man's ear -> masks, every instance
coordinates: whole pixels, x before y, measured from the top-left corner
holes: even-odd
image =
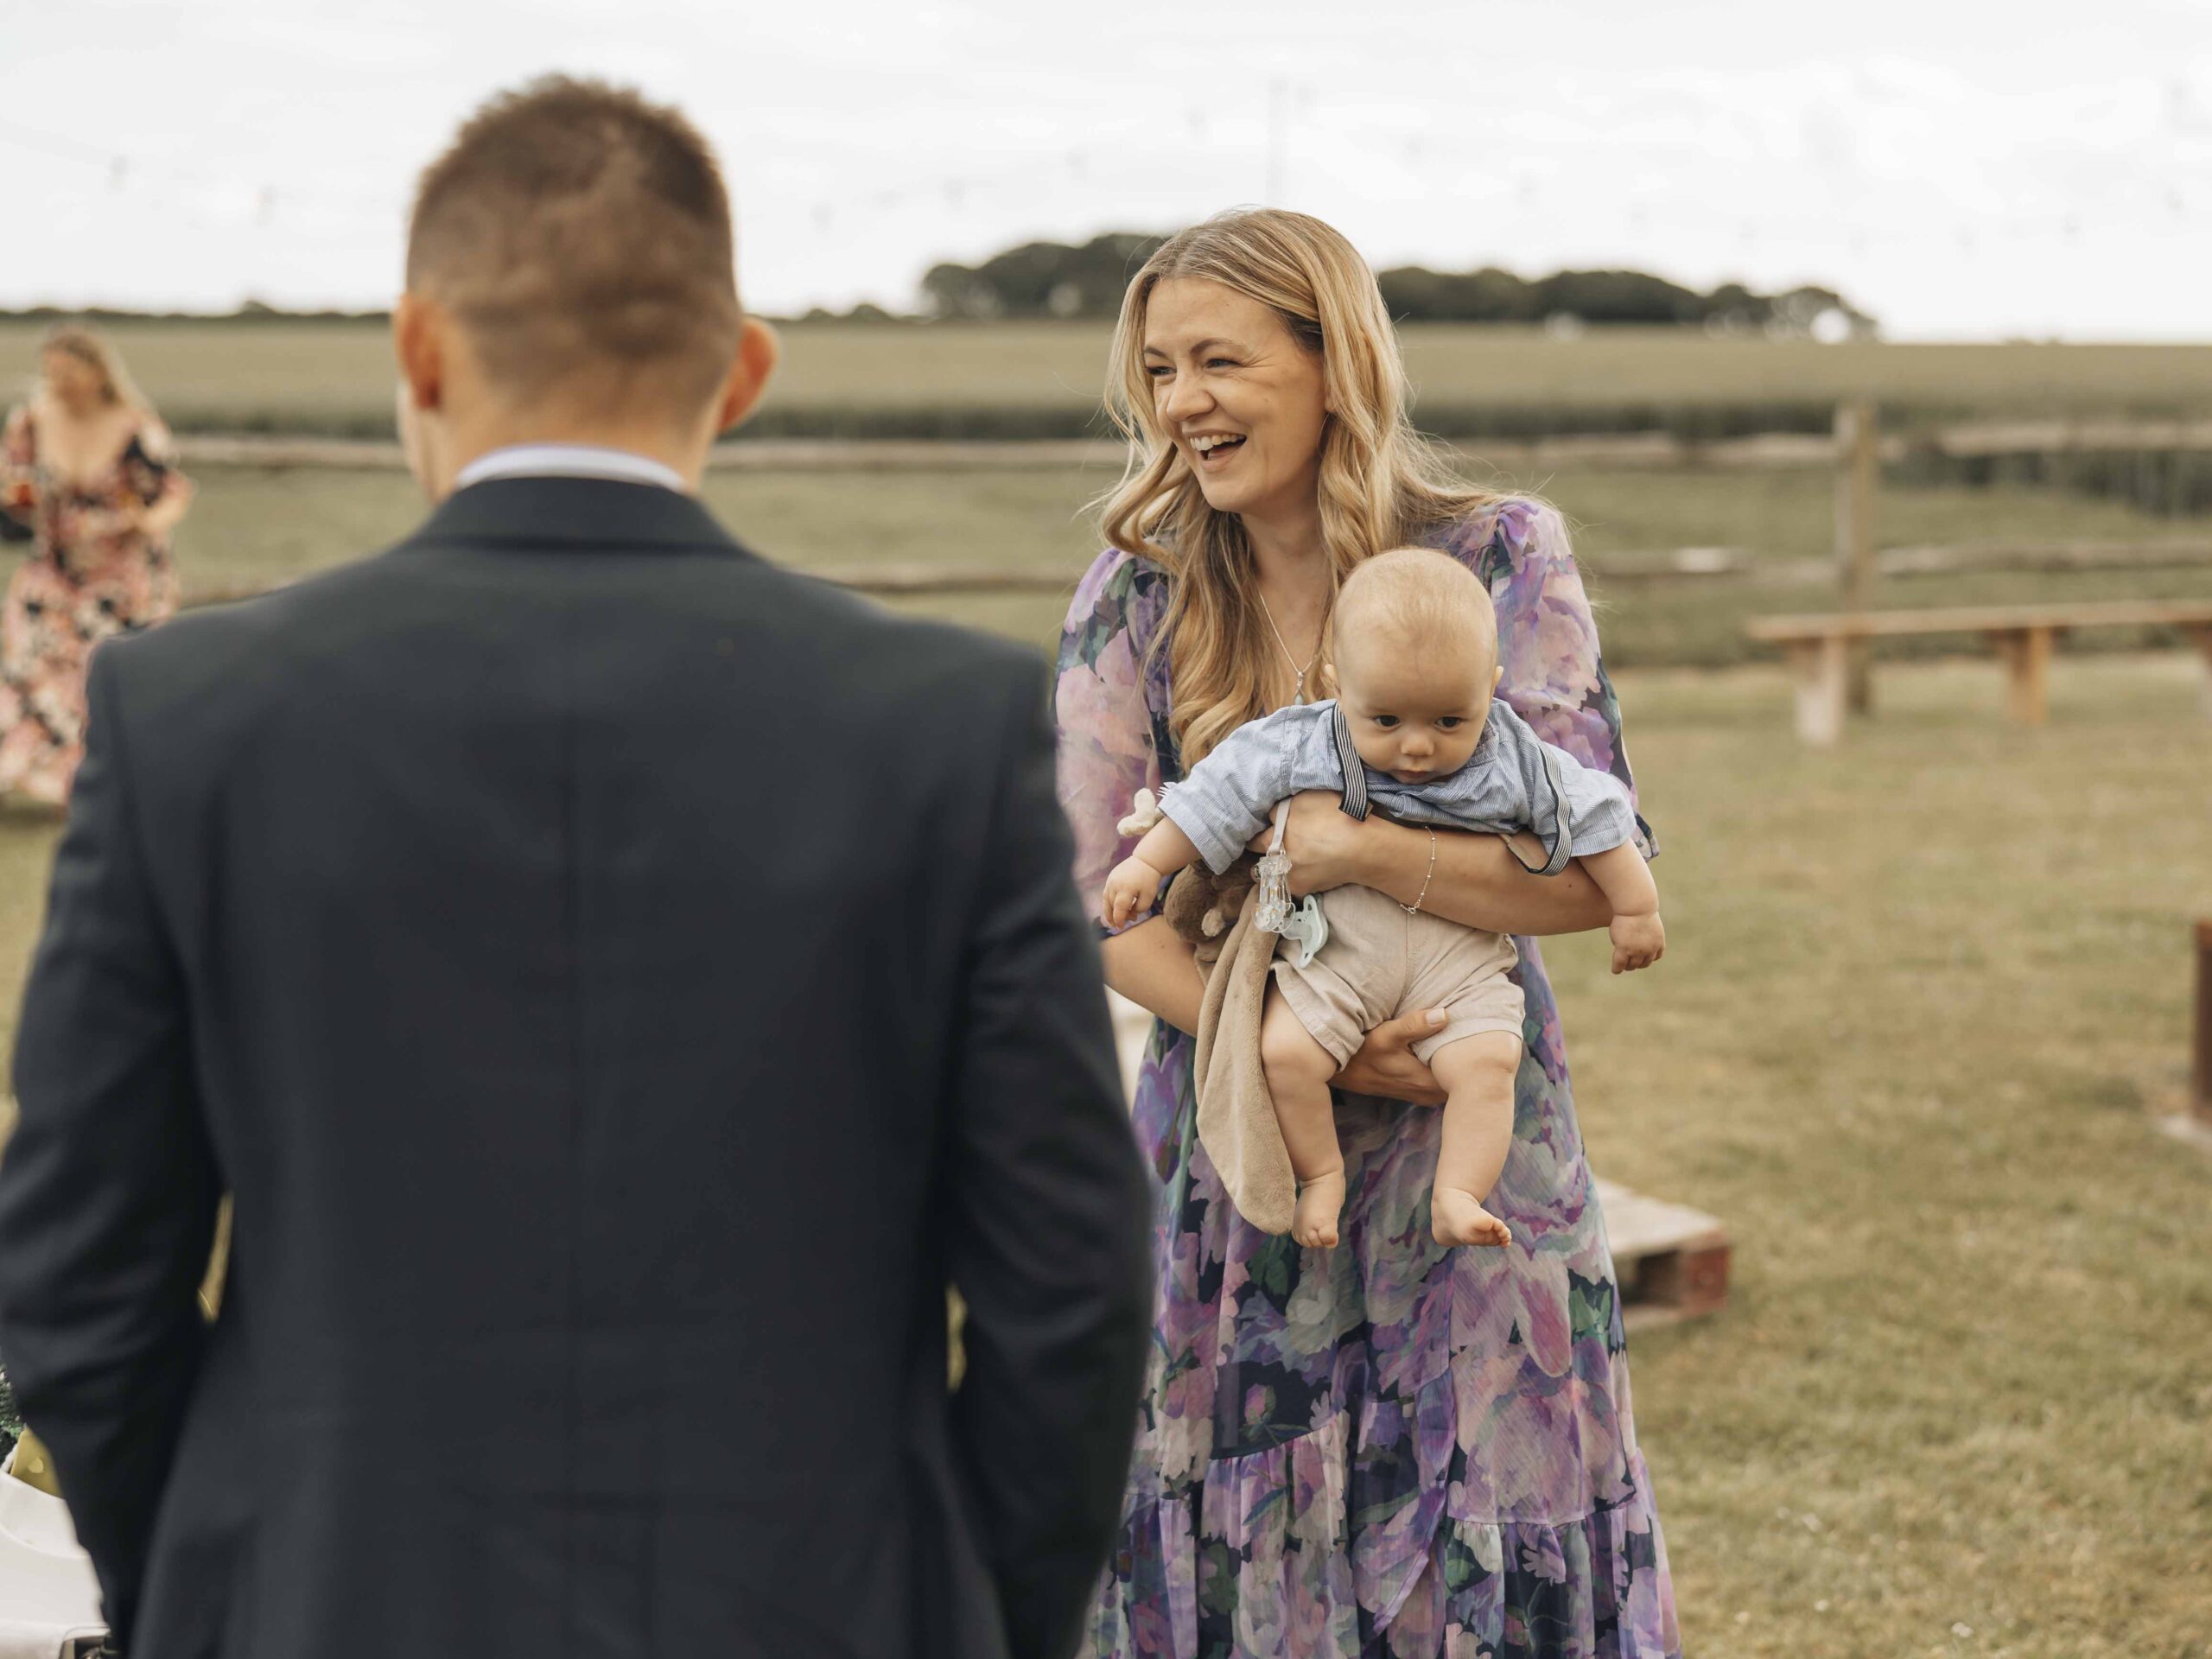
[[[411,293],[403,293],[395,305],[392,318],[393,340],[399,371],[416,410],[428,411],[442,407],[445,366],[445,334],[450,321],[447,315],[435,302]]]
[[[741,424],[756,408],[779,361],[781,353],[780,340],[772,327],[763,321],[748,315],[743,320],[739,342],[721,391],[716,417],[716,431],[728,432]]]
[[[1493,682],[1493,692],[1502,682],[1503,671],[1502,663],[1497,666],[1494,672]]]

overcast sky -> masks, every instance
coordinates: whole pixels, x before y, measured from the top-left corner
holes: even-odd
[[[2212,327],[2212,0],[1860,0],[1853,7],[1713,0],[1124,0],[1102,4],[605,0],[0,0],[0,166],[6,168],[0,301],[225,308],[251,294],[283,304],[383,305],[396,289],[409,181],[470,105],[490,91],[553,68],[606,74],[684,105],[722,149],[737,195],[747,302],[774,313],[868,298],[904,308],[929,264],[1111,228],[1167,230],[1224,207],[1274,200],[1338,223],[1378,266],[1413,260],[1443,268],[1640,265],[1701,288],[1731,276],[1764,288],[1815,280],[1838,287],[1898,338],[2208,339]]]

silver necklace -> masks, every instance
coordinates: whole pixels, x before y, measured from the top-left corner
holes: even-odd
[[[1307,677],[1319,660],[1326,641],[1327,620],[1325,614],[1313,654],[1303,668],[1300,667],[1277,626],[1263,594],[1259,594],[1259,599],[1264,617],[1286,663],[1293,671],[1296,681],[1293,702],[1300,705],[1306,703],[1306,684]]]

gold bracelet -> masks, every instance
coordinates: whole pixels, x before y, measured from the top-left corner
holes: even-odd
[[[1419,914],[1433,875],[1437,855],[1437,834],[1433,826],[1427,826],[1431,843],[1427,868],[1421,890],[1414,904],[1410,906],[1400,905],[1401,909],[1410,916]]]

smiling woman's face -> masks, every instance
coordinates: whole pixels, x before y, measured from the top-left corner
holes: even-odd
[[[1219,512],[1275,518],[1311,511],[1318,486],[1321,440],[1326,414],[1322,359],[1301,345],[1271,308],[1219,283],[1196,278],[1173,278],[1159,283],[1147,302],[1142,350],[1159,421],[1192,471],[1209,505]]]
[[[41,374],[48,393],[61,408],[73,416],[87,415],[99,408],[104,400],[105,385],[100,372],[70,351],[50,347],[41,354]]]

